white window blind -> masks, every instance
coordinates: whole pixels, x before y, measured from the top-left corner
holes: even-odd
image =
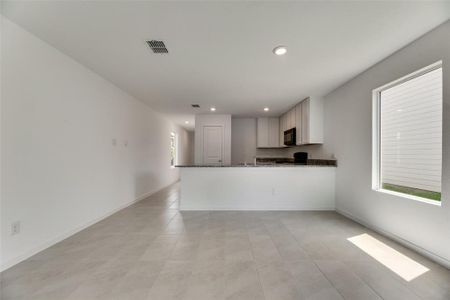
[[[438,68],[381,91],[380,96],[380,155],[381,161],[380,180],[382,185],[388,184],[437,192],[441,193],[442,143],[442,68]]]

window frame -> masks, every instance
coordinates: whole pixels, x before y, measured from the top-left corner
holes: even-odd
[[[443,67],[442,60],[439,61],[400,78],[382,86],[377,88],[372,91],[372,190],[383,193],[401,197],[418,201],[438,206],[442,206],[442,195],[440,201],[425,198],[404,193],[383,189],[381,179],[382,172],[381,155],[381,92],[398,85]],[[441,184],[442,182],[442,165],[441,167]]]

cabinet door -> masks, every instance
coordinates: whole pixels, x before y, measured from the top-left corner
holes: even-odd
[[[301,102],[301,106],[302,114],[301,112],[302,124],[302,144],[306,144],[310,143],[310,100],[309,98]]]
[[[285,116],[286,116],[286,125],[285,130],[291,129],[292,128],[291,125],[291,111],[288,111]]]
[[[291,129],[291,111],[288,111],[286,114],[286,126],[285,130]]]
[[[268,123],[268,146],[271,147],[279,147],[279,118],[269,118]]]
[[[302,143],[302,107],[301,103],[300,103],[296,105],[295,110],[295,118],[296,136],[296,143],[297,145],[301,145]]]
[[[280,147],[283,147],[284,145],[284,132],[286,129],[286,114],[283,114],[280,118],[279,126],[280,128],[279,133],[280,131],[280,137],[279,135],[280,143]]]
[[[290,130],[289,125],[290,125],[289,122],[289,114],[287,113],[285,113],[284,118],[284,131],[288,130],[289,128]]]
[[[269,119],[267,118],[258,118],[257,121],[257,147],[269,147],[269,137],[268,132],[269,134]]]
[[[295,120],[295,107],[293,108],[289,111],[289,128],[293,128],[296,127]]]

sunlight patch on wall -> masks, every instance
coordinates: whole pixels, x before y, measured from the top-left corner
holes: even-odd
[[[410,281],[429,271],[429,269],[420,264],[408,257],[371,236],[365,233],[346,239],[348,240],[376,260],[405,280]]]

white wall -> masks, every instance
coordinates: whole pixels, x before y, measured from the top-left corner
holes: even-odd
[[[294,152],[304,151],[308,152],[310,158],[330,158],[329,154],[324,156],[323,152],[322,145],[313,145],[299,146],[276,149],[260,149],[256,148],[257,143],[256,136],[257,138],[256,129],[257,127],[256,118],[249,117],[245,118],[239,118],[237,117],[232,119],[231,151],[231,158],[232,164],[245,163],[243,162],[252,163],[255,156],[260,157],[286,157],[293,158]]]
[[[195,149],[194,154],[195,160],[195,164],[203,164],[203,127],[211,125],[223,126],[224,130],[223,153],[223,164],[227,165],[231,163],[231,115],[225,114],[200,114],[195,116]]]
[[[338,210],[386,233],[395,236],[429,252],[442,262],[450,266],[450,76],[450,22],[448,22],[389,57],[326,96],[325,107],[325,148],[329,154],[334,153],[338,160],[336,187],[336,197]],[[372,147],[372,90],[433,63],[443,59],[443,100],[444,104],[443,125],[443,166],[442,189],[442,207],[373,191],[371,187],[372,173],[371,165]]]
[[[178,132],[178,146],[179,144],[178,160],[177,164],[182,165],[186,165],[193,164],[194,160],[194,132],[185,130],[182,130]]]
[[[2,119],[3,111],[3,106],[1,101],[3,94],[3,69],[1,66],[3,66],[3,35],[4,19],[2,14],[3,10],[3,4],[0,2],[0,170],[3,170],[3,162],[1,158],[3,154],[1,134],[3,130],[3,123]],[[3,187],[2,183],[3,181],[2,177],[4,172],[0,171],[0,272],[2,271],[3,253],[3,240],[2,236],[3,228],[2,220],[3,210]],[[0,277],[1,279],[1,274]]]
[[[179,178],[179,170],[170,167],[169,138],[171,130],[183,135],[183,130],[175,126],[164,117],[65,55],[4,18],[3,26],[2,51],[1,153],[2,173],[1,223],[2,227],[1,238],[3,245],[2,270],[100,218],[172,183]],[[10,226],[13,221],[21,221],[21,234],[10,236]],[[112,139],[117,140],[117,145],[113,146]]]

